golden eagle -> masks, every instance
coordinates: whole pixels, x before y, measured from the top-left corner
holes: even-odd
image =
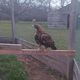
[[[47,50],[47,48],[51,48],[52,50],[56,50],[57,49],[55,45],[54,41],[49,34],[45,32],[41,25],[37,24],[35,24],[34,27],[36,29],[36,33],[34,37],[36,42],[39,46],[41,49],[42,44]]]

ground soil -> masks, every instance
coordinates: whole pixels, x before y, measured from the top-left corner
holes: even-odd
[[[39,61],[35,60],[37,59],[30,58],[26,58],[23,60],[24,59],[20,60],[24,63],[25,69],[25,71],[27,71],[29,76],[29,80],[62,80],[57,78],[60,78],[58,77],[53,74],[52,75],[48,67],[44,64]]]

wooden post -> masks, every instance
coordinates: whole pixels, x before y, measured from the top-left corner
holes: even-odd
[[[69,29],[70,25],[70,14],[67,14],[67,29]]]
[[[11,2],[11,19],[12,29],[12,33],[13,43],[15,41],[16,35],[16,27],[14,15],[14,0],[10,0]]]
[[[71,49],[75,49],[75,37],[76,25],[76,12],[77,4],[77,0],[72,0],[70,8],[71,8],[70,17],[70,21],[69,34],[69,44],[68,48]]]
[[[67,61],[67,80],[73,80],[73,69],[74,65],[73,54],[72,56],[68,56]]]

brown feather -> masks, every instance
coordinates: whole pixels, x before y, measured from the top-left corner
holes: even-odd
[[[55,50],[58,48],[55,47],[54,40],[52,40],[51,36],[47,33],[45,32],[41,25],[37,24],[35,24],[34,27],[36,30],[35,39],[36,43],[40,45],[44,45],[46,49],[47,48],[49,47]]]

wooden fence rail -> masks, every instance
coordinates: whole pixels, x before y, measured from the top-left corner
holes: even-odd
[[[7,49],[12,50],[21,50],[22,49],[22,45],[20,44],[14,44],[4,43],[0,43],[0,49],[2,49],[9,50]]]

